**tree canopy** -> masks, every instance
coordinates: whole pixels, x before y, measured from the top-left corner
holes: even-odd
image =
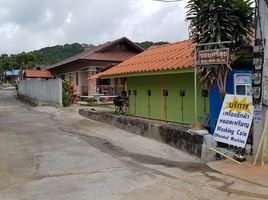
[[[188,8],[186,20],[190,21],[190,25],[189,30],[190,30],[191,38],[197,43],[204,43],[226,41],[234,41],[233,46],[238,47],[248,45],[252,38],[253,28],[253,17],[254,11],[252,5],[254,1],[248,0],[189,0],[188,5],[185,7]]]
[[[169,43],[167,42],[162,41],[158,42],[147,41],[143,42],[137,42],[137,44],[143,48],[144,49],[145,49],[149,48],[153,46],[157,46],[167,44]]]
[[[23,52],[16,55],[1,54],[0,59],[0,73],[4,71],[7,71],[16,69],[20,69],[21,67],[28,68],[32,68],[37,65],[47,65],[56,63],[63,60],[80,53],[86,50],[93,48],[95,46],[92,44],[84,44],[74,43],[72,44],[58,45],[50,47],[40,48],[42,49],[32,51],[30,52]],[[156,42],[144,41],[146,42],[136,43],[145,49],[156,45],[168,44],[167,43],[169,42]]]
[[[231,52],[231,62],[236,59],[235,54],[238,49],[245,46],[248,46],[252,39],[253,29],[253,22],[254,10],[252,6],[253,1],[249,0],[189,0],[186,8],[188,9],[186,17],[186,20],[190,22],[189,30],[191,39],[197,44],[227,41],[233,41],[229,44],[222,44],[206,46],[205,48],[212,48],[229,47]],[[198,67],[198,72],[199,78],[205,88],[208,89],[213,85],[217,85],[222,95],[225,93],[225,89],[227,73],[231,69],[229,65],[219,65],[217,66],[210,66]]]
[[[86,47],[87,48],[91,48],[94,46],[92,45],[88,45],[84,44],[80,45],[79,43],[75,43],[73,44],[57,45],[55,46],[42,48],[42,49],[29,52],[23,52],[15,55],[11,55],[3,54],[0,57],[0,72],[24,68],[32,68],[36,66],[37,65],[46,65],[53,64],[60,61],[77,54],[84,51]]]

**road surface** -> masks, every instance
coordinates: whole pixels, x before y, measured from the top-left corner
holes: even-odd
[[[158,200],[199,199],[268,199],[268,188],[264,186],[245,181],[216,172],[211,169],[197,159],[159,142],[146,138],[97,122],[82,118],[77,112],[77,108],[32,107],[16,100],[13,90],[1,90],[0,91],[0,200],[137,200],[151,199]]]

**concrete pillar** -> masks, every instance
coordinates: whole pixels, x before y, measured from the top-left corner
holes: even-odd
[[[82,78],[81,73],[82,73],[80,69],[78,72],[77,70],[78,74],[78,85],[76,87],[77,93],[80,94],[82,93],[82,87],[81,89],[82,83],[82,79],[81,81]]]
[[[89,79],[88,82],[88,95],[91,95],[96,94],[96,79]],[[88,71],[88,78],[89,78],[95,75],[97,71],[95,68],[89,68]]]
[[[264,0],[258,0],[259,4],[259,10],[260,12],[258,17],[260,17],[260,21],[257,21],[256,38],[259,39],[263,39],[268,40],[268,6],[266,2],[268,1]],[[253,149],[253,155],[255,156],[257,152],[258,147],[260,143],[261,135],[262,137],[262,132],[264,125],[264,118],[265,114],[268,109],[268,107],[267,103],[262,105],[262,107],[259,107],[258,111],[258,115],[255,114],[254,128]],[[263,77],[263,102],[268,101],[268,97],[267,99],[268,93],[267,87],[268,73],[268,48],[267,41],[264,47],[264,56]],[[266,154],[263,156],[266,163],[268,162],[268,148],[266,148]],[[268,144],[268,138],[267,136],[266,147]],[[256,108],[258,106],[255,106],[255,110]],[[262,27],[262,29],[259,28]]]

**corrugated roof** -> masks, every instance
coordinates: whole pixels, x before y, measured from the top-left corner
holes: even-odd
[[[101,73],[100,76],[106,76],[126,74],[133,73],[145,72],[165,70],[172,70],[185,68],[189,68],[193,67],[194,62],[193,55],[194,45],[191,40],[186,40],[177,42],[150,48],[139,54],[129,59],[106,71]]]
[[[25,69],[26,77],[29,78],[53,78],[53,76],[51,72],[47,70],[39,70],[27,69],[26,71]]]
[[[46,68],[46,69],[50,69],[61,66],[65,64],[70,63],[74,61],[82,59],[93,60],[113,61],[117,62],[121,62],[126,60],[138,54],[135,52],[128,52],[120,51],[118,52],[108,51],[108,49],[122,42],[126,42],[132,46],[138,51],[136,52],[142,52],[143,50],[142,48],[127,38],[126,37],[122,37],[122,38],[112,41],[107,42],[103,44],[97,46],[87,51],[83,52],[71,57],[64,60],[51,66]]]
[[[6,71],[4,72],[6,76],[18,76],[19,72],[19,70],[12,70],[10,71]]]

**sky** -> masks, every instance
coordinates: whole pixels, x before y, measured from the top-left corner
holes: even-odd
[[[44,47],[75,42],[91,44],[98,44],[117,39],[124,36],[135,42],[150,41],[164,41],[173,42],[188,38],[188,23],[185,22],[185,7],[188,0],[183,0],[179,2],[166,3],[152,0],[0,0],[0,54],[15,54],[23,51],[27,52],[32,50],[36,50]]]

